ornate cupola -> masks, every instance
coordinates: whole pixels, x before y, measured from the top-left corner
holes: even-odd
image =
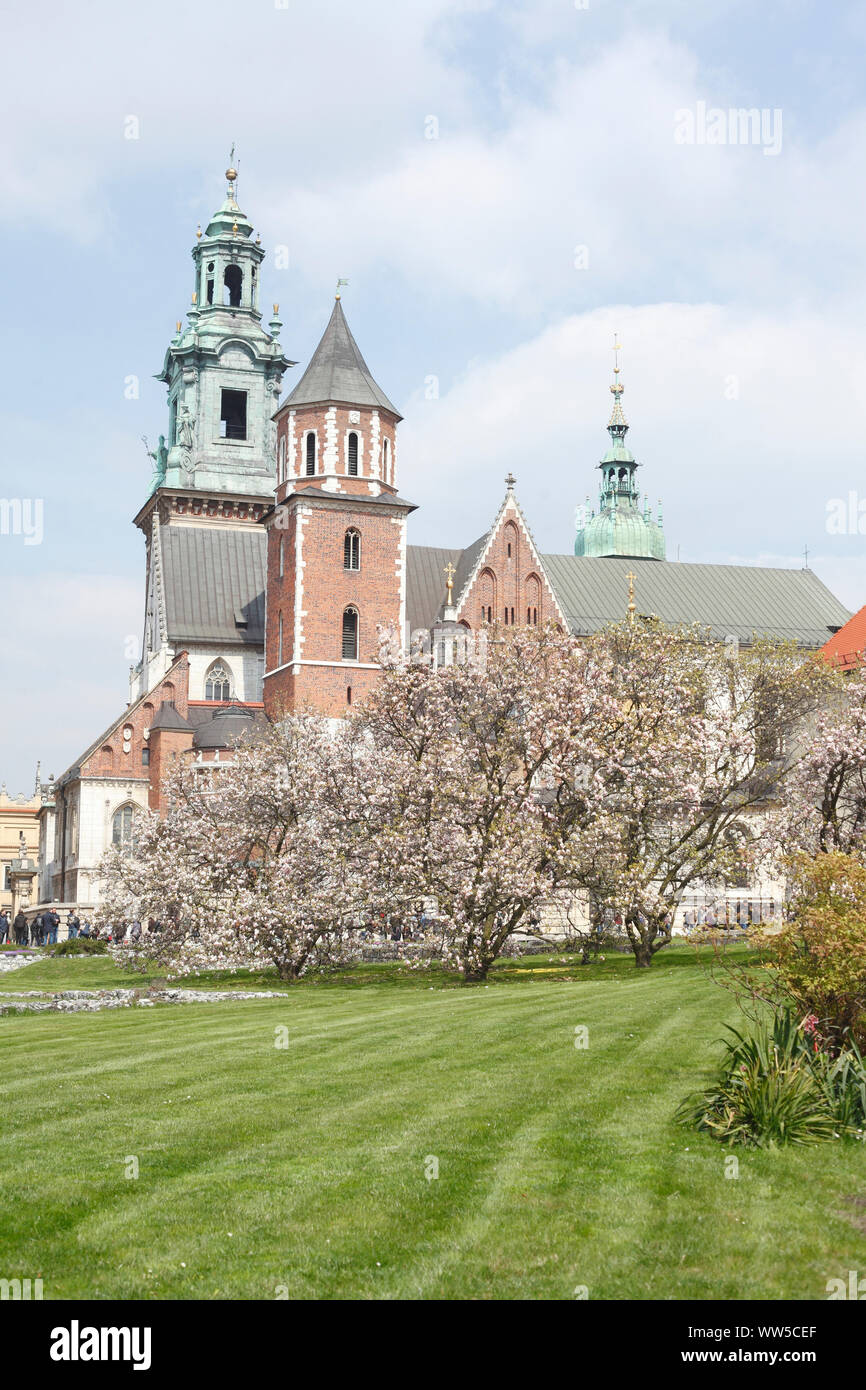
[[[611,444],[598,466],[601,473],[598,509],[581,518],[574,545],[574,555],[589,557],[619,556],[660,560],[666,559],[660,504],[657,520],[652,519],[646,497],[642,510],[636,473],[639,466],[625,442],[629,427],[622,408],[623,385],[620,379],[619,354],[622,346],[615,340],[614,382],[609,386],[615,400],[607,428]]]
[[[260,272],[265,253],[251,223],[238,204],[236,193],[237,170],[230,165],[226,172],[227,195],[202,232],[199,226],[192,255],[196,272],[186,328],[179,321],[158,376],[168,387],[169,420],[165,448],[157,451],[152,491],[162,486],[210,492],[260,496],[272,493],[275,480],[276,432],[272,417],[278,403],[283,373],[292,363],[284,356],[278,336],[281,325],[277,311],[265,329],[260,308]]]

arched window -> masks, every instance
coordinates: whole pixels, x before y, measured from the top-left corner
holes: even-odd
[[[360,534],[357,529],[351,528],[345,532],[344,543],[344,569],[356,571],[360,569]]]
[[[279,577],[281,580],[284,576],[284,551],[285,537],[281,537],[279,543]]]
[[[286,475],[286,436],[282,435],[279,442],[278,451],[278,481],[285,481]]]
[[[316,436],[314,431],[309,431],[306,436],[306,475],[311,476],[315,474],[316,468]]]
[[[342,624],[342,660],[358,660],[358,614],[356,609],[349,607],[344,610]]]
[[[358,476],[358,434],[353,431],[348,434],[347,449],[347,472],[349,476]]]
[[[231,697],[231,676],[229,671],[223,663],[218,661],[213,664],[207,672],[205,684],[205,699],[215,701],[229,701]]]
[[[112,844],[119,846],[127,846],[131,847],[134,843],[133,829],[134,825],[134,807],[131,802],[119,807],[112,817]]]
[[[387,438],[383,442],[383,481],[389,481],[388,475],[389,463],[389,442]]]
[[[224,275],[224,304],[233,307],[240,307],[241,300],[243,273],[239,265],[231,264],[226,269]]]

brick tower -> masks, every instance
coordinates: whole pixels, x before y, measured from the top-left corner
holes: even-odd
[[[377,624],[393,623],[405,640],[406,612],[406,518],[415,507],[398,496],[396,482],[396,426],[402,417],[375,382],[348,327],[338,293],[328,326],[302,378],[277,413],[277,503],[264,519],[268,532],[264,701],[269,718],[308,705],[336,717],[365,696],[377,679]]]

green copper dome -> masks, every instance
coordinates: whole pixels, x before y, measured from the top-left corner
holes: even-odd
[[[652,519],[646,497],[642,509],[636,475],[637,463],[624,441],[629,428],[622,409],[621,398],[624,388],[619,381],[618,356],[614,370],[615,380],[610,389],[614,396],[614,405],[608,426],[611,445],[599,464],[601,479],[597,511],[580,508],[574,547],[574,555],[595,558],[610,556],[663,560],[666,554],[660,503],[657,520]],[[620,346],[615,343],[615,354]]]

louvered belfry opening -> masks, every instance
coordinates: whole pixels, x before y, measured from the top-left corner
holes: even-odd
[[[354,431],[349,433],[348,440],[348,476],[358,476],[358,434]]]
[[[358,612],[353,608],[347,608],[343,614],[342,637],[342,660],[358,660]]]
[[[306,472],[307,476],[311,476],[315,474],[316,459],[316,438],[314,432],[310,431],[307,435],[306,440]]]

